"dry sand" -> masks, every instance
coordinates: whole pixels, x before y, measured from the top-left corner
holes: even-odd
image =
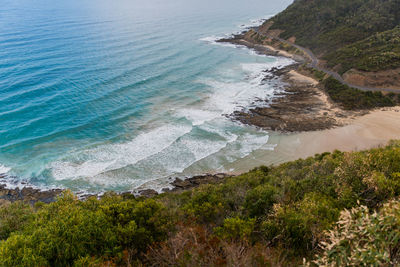
[[[254,152],[242,160],[226,168],[234,173],[240,173],[261,165],[266,165],[277,164],[296,159],[309,157],[318,153],[331,152],[337,149],[343,151],[358,151],[386,145],[391,140],[400,139],[400,107],[372,111],[367,115],[355,118],[351,123],[345,126],[327,130],[288,134],[284,134],[273,132],[270,133],[269,146],[275,145],[274,150],[259,150]]]
[[[268,45],[264,45],[266,44],[262,45],[263,46],[269,50],[276,53],[279,56],[281,56],[289,58],[293,58],[296,56],[284,50],[277,49],[272,46]]]
[[[296,83],[301,83],[308,84],[312,86],[314,86],[318,85],[319,82],[315,79],[304,75],[299,73],[295,70],[292,70],[288,73],[290,77],[289,79]]]

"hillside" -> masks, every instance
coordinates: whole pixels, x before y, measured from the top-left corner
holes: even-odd
[[[328,61],[328,66],[337,70],[342,74],[353,68],[365,71],[377,71],[398,68],[400,67],[400,47],[399,43],[400,33],[399,27],[400,23],[400,0],[356,0],[352,1],[340,0],[297,0],[285,10],[271,19],[273,23],[270,29],[280,31],[280,37],[286,39],[294,36],[297,44],[311,49],[318,55]]]
[[[310,49],[321,59],[326,61],[326,66],[344,75],[347,71],[349,81],[360,86],[400,88],[400,82],[396,77],[400,76],[400,0],[356,0],[352,1],[340,0],[297,0],[285,10],[264,23],[260,28],[265,33],[277,35],[284,39],[293,40],[296,44]],[[353,77],[354,70],[362,72]],[[394,70],[388,74],[387,70]]]
[[[271,28],[283,30],[279,37],[287,39],[296,35],[296,43],[312,49],[318,54],[324,53],[341,48],[345,46],[367,38],[377,33],[393,29],[400,24],[400,0],[354,0],[350,1],[344,0],[299,0],[294,2],[291,6],[271,19],[274,23]]]
[[[362,152],[344,153],[337,151],[291,162],[274,167],[260,167],[242,175],[180,193],[166,193],[150,199],[136,198],[129,194],[119,195],[108,193],[99,200],[94,197],[82,202],[68,192],[54,203],[31,206],[18,202],[0,208],[0,266],[299,266],[305,257],[325,266],[387,266],[400,264],[400,203],[397,199],[400,194],[400,142],[392,142],[389,146]]]
[[[400,25],[395,28],[387,31],[377,33],[368,38],[343,47],[327,54],[325,57],[328,61],[328,65],[330,68],[341,64],[340,73],[344,73],[353,68],[364,71],[375,71],[399,68],[400,66]]]

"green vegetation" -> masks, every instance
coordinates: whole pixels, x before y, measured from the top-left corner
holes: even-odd
[[[370,109],[380,107],[386,107],[395,106],[398,101],[398,97],[394,94],[384,95],[380,92],[362,91],[348,86],[341,83],[332,77],[329,77],[321,81],[325,88],[325,90],[333,101],[340,104],[344,109],[349,110],[353,110]]]
[[[362,91],[358,89],[350,87],[341,83],[333,77],[327,75],[323,72],[315,69],[312,69],[304,65],[300,68],[315,77],[324,87],[325,91],[334,102],[340,105],[343,109],[348,110],[360,110],[377,108],[382,107],[389,107],[397,105],[400,101],[398,94],[390,93],[385,95],[380,92]]]
[[[274,23],[270,29],[279,29],[283,31],[279,36],[286,39],[295,36],[297,44],[311,49],[317,54],[328,60],[331,67],[339,66],[342,73],[352,68],[368,71],[373,71],[389,69],[399,67],[400,58],[399,41],[400,11],[400,0],[316,0],[312,1],[306,0],[297,0],[285,10],[271,19]]]
[[[374,71],[399,68],[400,66],[400,26],[395,28],[395,29],[376,34],[369,38],[344,47],[330,53],[326,57],[329,66],[333,67],[340,64],[340,73],[344,73],[352,68],[365,71]]]
[[[349,265],[354,266],[390,266],[399,262],[400,240],[400,203],[397,199],[400,194],[400,142],[392,142],[389,146],[361,152],[345,153],[337,151],[282,164],[275,167],[261,167],[239,176],[226,179],[223,183],[204,185],[192,190],[181,193],[166,193],[151,199],[137,198],[126,195],[121,196],[110,193],[99,200],[93,197],[82,202],[67,192],[53,204],[37,204],[33,207],[17,202],[0,209],[0,266],[228,266],[242,266],[301,265],[304,257],[307,262],[333,266]]]
[[[124,199],[120,196],[110,195],[103,198],[99,201],[93,198],[86,201],[80,201],[67,191],[57,202],[46,205],[36,205],[34,209],[20,203],[15,203],[8,207],[3,207],[0,211],[0,223],[1,229],[5,229],[0,247],[0,266],[71,266],[75,265],[84,266],[86,261],[101,261],[106,260],[120,262],[124,259],[127,263],[140,253],[145,252],[148,246],[154,242],[165,239],[173,221],[169,218],[164,206],[152,199],[140,201],[133,199]]]
[[[363,206],[342,212],[336,227],[331,231],[326,233],[327,242],[320,244],[324,252],[313,262],[318,266],[330,266],[334,265],[345,266],[396,266],[400,265],[400,253],[398,245],[400,238],[400,201],[390,201],[384,205],[382,209],[378,212],[369,210],[366,206]]]

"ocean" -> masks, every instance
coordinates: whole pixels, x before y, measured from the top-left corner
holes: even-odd
[[[210,172],[236,172],[235,163],[258,150],[274,150],[275,143],[269,142],[269,133],[231,120],[228,115],[235,111],[268,103],[259,99],[271,99],[283,88],[279,79],[264,80],[265,72],[273,67],[281,67],[292,63],[290,59],[258,55],[247,48],[226,44],[216,44],[215,40],[258,24],[285,8],[292,0],[221,0],[217,1],[171,0],[73,0],[65,1],[43,0],[3,0],[0,9],[0,175],[0,182],[13,186],[29,185],[41,188],[68,188],[76,192],[128,191],[143,188],[161,189],[168,186],[171,178],[189,176]]]

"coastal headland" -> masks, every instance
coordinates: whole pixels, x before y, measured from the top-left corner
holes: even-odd
[[[244,130],[250,130],[263,137],[258,146],[246,150],[241,159],[233,158],[232,163],[222,163],[218,153],[212,158],[218,165],[211,170],[229,170],[229,173],[206,173],[209,169],[181,172],[175,176],[164,175],[161,182],[150,176],[136,184],[135,191],[118,193],[111,191],[94,194],[58,189],[40,190],[2,172],[12,173],[14,169],[0,165],[0,183],[20,186],[12,189],[0,185],[0,266],[7,266],[282,266],[400,266],[400,139],[400,102],[400,0],[329,0],[295,0],[288,8],[256,27],[235,36],[220,41],[248,47],[261,54],[294,59],[278,58],[275,65],[258,64],[255,81],[251,72],[244,77],[263,89],[263,94],[255,94],[243,104],[235,101],[235,108],[217,115],[218,119]],[[168,150],[162,160],[178,161],[189,157],[180,150]],[[228,93],[241,93],[251,88],[246,86],[222,87]],[[147,149],[161,132],[146,137]],[[265,60],[251,52],[251,57],[258,61]],[[130,150],[119,158],[136,154]],[[220,102],[236,98],[230,94]],[[152,165],[157,170],[160,160]],[[257,139],[257,135],[250,135],[248,139]],[[129,179],[128,186],[134,186]]]
[[[279,77],[285,84],[284,91],[279,97],[275,98],[269,106],[238,111],[231,115],[232,119],[267,130],[270,134],[270,142],[276,144],[274,151],[258,151],[234,165],[239,173],[263,164],[278,164],[291,160],[308,157],[318,153],[331,152],[335,150],[348,151],[358,151],[386,145],[389,141],[400,137],[400,108],[396,100],[386,105],[379,103],[375,106],[353,108],[347,103],[343,104],[340,100],[334,101],[328,92],[327,86],[322,80],[330,75],[312,69],[313,59],[295,47],[287,46],[290,40],[284,43],[272,39],[260,41],[259,29],[273,36],[278,36],[280,31],[267,31],[271,24],[266,23],[230,38],[217,40],[220,42],[226,42],[247,47],[254,50],[260,54],[292,58],[296,63],[281,69],[273,69],[268,72]],[[384,87],[381,92],[378,88],[368,88],[385,97],[389,95],[395,99],[400,92],[400,88],[396,89],[396,85],[392,85],[388,92]],[[360,88],[350,88],[356,92],[361,92]],[[265,79],[270,78],[267,74]]]
[[[270,136],[269,142],[276,145],[273,151],[264,150],[256,151],[231,166],[235,171],[228,174],[207,174],[190,177],[172,179],[171,188],[166,188],[162,191],[180,191],[196,187],[201,184],[218,182],[228,176],[240,174],[260,165],[270,165],[282,163],[291,160],[312,156],[317,153],[330,152],[335,150],[350,151],[366,149],[386,145],[391,139],[397,139],[400,135],[400,108],[396,107],[400,99],[397,94],[400,90],[393,76],[397,76],[396,69],[384,71],[390,74],[386,80],[382,82],[382,75],[375,75],[376,82],[372,81],[371,75],[367,79],[360,74],[365,72],[353,69],[341,76],[334,70],[327,69],[329,62],[318,58],[308,49],[295,44],[296,37],[285,39],[279,37],[283,30],[273,29],[273,21],[268,21],[263,24],[229,38],[217,40],[217,42],[225,42],[248,47],[260,54],[274,56],[291,58],[296,63],[282,68],[276,68],[265,70],[265,80],[279,78],[284,85],[284,90],[272,99],[259,99],[255,101],[267,101],[268,105],[237,111],[227,116],[233,120],[268,131]],[[47,202],[54,201],[63,190],[41,190],[29,187],[10,189],[1,184],[0,191],[0,200],[5,203],[20,200],[24,200],[33,203],[38,201]],[[329,79],[343,85],[352,95],[349,100],[344,97],[335,95],[330,88],[331,84],[326,84]],[[142,187],[132,193],[150,197],[155,195],[159,192]],[[356,104],[359,95],[361,104]],[[92,195],[82,195],[86,198]],[[369,92],[374,90],[377,94]]]
[[[249,125],[258,127],[269,132],[270,136],[270,143],[276,144],[273,151],[264,150],[256,151],[230,166],[236,170],[230,173],[218,174],[207,174],[190,177],[172,179],[171,189],[165,188],[164,192],[170,191],[175,192],[185,190],[196,187],[202,184],[219,182],[226,177],[240,174],[260,165],[273,165],[300,158],[305,158],[318,153],[331,152],[335,150],[350,151],[357,151],[386,145],[390,140],[397,139],[400,135],[400,107],[395,106],[354,109],[347,109],[339,102],[333,101],[326,89],[324,84],[307,65],[312,60],[303,53],[277,42],[262,44],[249,37],[249,33],[255,34],[252,29],[232,38],[218,40],[218,42],[227,42],[238,45],[242,45],[254,50],[260,54],[292,58],[296,63],[280,69],[265,70],[265,80],[278,77],[285,84],[284,90],[266,106],[258,107],[235,112],[229,115],[230,119]],[[55,201],[56,197],[62,193],[62,189],[41,190],[27,186],[22,188],[11,189],[1,184],[0,191],[0,203],[5,204],[19,200],[23,200],[33,204],[38,201],[47,202]],[[153,189],[141,188],[132,192],[123,193],[151,197],[159,193]],[[93,195],[89,194],[81,197],[86,198]]]

